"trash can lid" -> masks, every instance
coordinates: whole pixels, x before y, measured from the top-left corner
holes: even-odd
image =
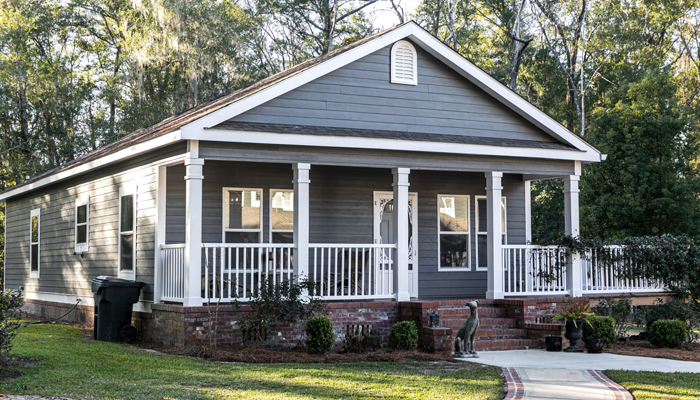
[[[142,282],[128,280],[115,277],[107,276],[99,276],[92,280],[93,284],[99,287],[136,287],[141,288],[147,284]]]

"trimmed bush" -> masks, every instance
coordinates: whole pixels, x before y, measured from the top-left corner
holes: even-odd
[[[322,354],[328,352],[332,347],[335,338],[333,332],[333,326],[330,318],[323,316],[316,316],[308,320],[306,324],[307,344],[307,349],[309,353],[316,354]]]
[[[613,318],[609,316],[593,316],[587,318],[583,325],[583,329],[582,331],[584,339],[604,338],[606,345],[613,343],[617,340],[615,329],[615,323]]]
[[[657,320],[652,323],[648,330],[648,339],[651,344],[658,347],[667,347],[674,348],[679,346],[686,341],[686,325],[683,321],[675,320]]]
[[[402,321],[394,324],[390,330],[389,345],[392,349],[403,350],[414,350],[417,348],[418,334],[417,327],[413,321]]]

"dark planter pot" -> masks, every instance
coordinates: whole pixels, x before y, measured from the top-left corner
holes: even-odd
[[[603,352],[603,348],[605,343],[605,339],[603,338],[589,338],[585,339],[585,341],[586,346],[588,354],[589,353],[598,354]]]
[[[562,338],[559,336],[554,336],[550,337],[545,337],[546,351],[557,352],[563,351],[562,350]]]
[[[566,352],[583,352],[583,350],[576,345],[578,341],[583,337],[582,332],[582,328],[583,320],[578,320],[574,322],[573,320],[567,320],[565,327],[566,328],[565,335],[566,339],[569,340],[569,347],[563,350]]]

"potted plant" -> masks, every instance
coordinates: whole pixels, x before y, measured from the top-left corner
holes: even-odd
[[[575,344],[583,337],[582,333],[583,323],[589,316],[595,315],[590,310],[590,305],[586,302],[571,302],[560,306],[556,314],[551,315],[553,321],[563,320],[565,324],[565,337],[570,343],[569,347],[563,350],[566,352],[582,352],[584,351]]]
[[[583,328],[583,336],[587,351],[593,354],[603,352],[603,347],[615,341],[617,338],[614,327],[614,321],[612,317],[608,316],[594,316],[586,319],[587,323]]]

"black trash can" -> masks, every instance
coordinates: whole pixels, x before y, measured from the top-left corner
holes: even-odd
[[[105,276],[100,276],[92,280],[91,284],[95,302],[94,313],[94,330],[93,339],[113,342],[124,341],[128,342],[135,339],[137,335],[136,329],[131,325],[132,309],[134,303],[138,302],[141,290],[146,283]]]

